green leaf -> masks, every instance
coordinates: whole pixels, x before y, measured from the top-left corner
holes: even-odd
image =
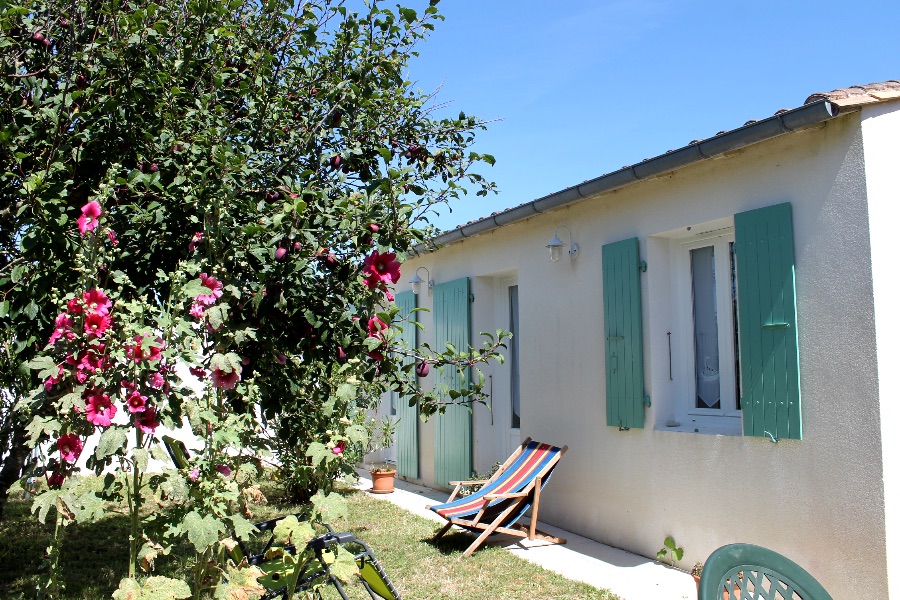
[[[306,544],[306,542],[315,537],[315,531],[307,521],[300,522],[295,515],[290,515],[278,521],[273,531],[273,535],[276,543],[280,545],[285,545],[292,544],[296,546],[301,546]]]
[[[182,525],[187,532],[188,539],[195,548],[198,553],[203,553],[218,541],[221,535],[225,533],[225,528],[216,518],[210,515],[203,517],[196,511],[191,511],[186,515],[182,521]]]
[[[339,494],[333,492],[326,495],[319,491],[311,500],[316,514],[322,522],[329,523],[333,522],[347,515],[348,507],[346,499]]]
[[[61,429],[61,425],[59,421],[51,417],[36,416],[32,420],[26,427],[26,431],[29,435],[29,444],[32,446],[36,445],[42,435],[50,435],[57,432]]]
[[[334,576],[344,583],[349,583],[356,578],[359,572],[356,562],[353,555],[338,544],[334,558],[334,562],[331,563],[329,571]]]
[[[187,583],[183,580],[157,576],[139,580],[127,578],[121,580],[118,588],[112,595],[113,600],[185,600],[191,597],[192,593]]]
[[[127,439],[126,428],[117,426],[111,426],[104,431],[100,438],[95,452],[95,456],[98,460],[102,460],[107,457],[115,454],[125,446]]]
[[[38,512],[38,519],[41,523],[45,523],[47,515],[51,507],[55,507],[60,494],[62,490],[48,490],[34,498],[31,510],[32,514]]]
[[[146,472],[148,466],[149,458],[149,454],[147,450],[142,448],[140,448],[133,451],[133,458],[135,466],[138,470],[142,472]]]
[[[231,524],[231,528],[237,538],[245,540],[250,539],[257,531],[255,525],[250,521],[239,514],[235,513],[229,517]]]
[[[326,446],[319,442],[312,442],[307,449],[306,456],[311,458],[313,465],[318,465],[325,460],[330,452]]]
[[[664,541],[664,546],[671,550],[675,550],[676,546],[674,539],[672,536],[667,536]]]
[[[351,425],[346,430],[345,434],[351,443],[366,443],[368,440],[368,433],[365,428],[359,425]]]

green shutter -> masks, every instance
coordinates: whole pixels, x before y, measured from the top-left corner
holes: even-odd
[[[637,237],[604,245],[602,251],[603,287],[606,359],[606,383],[607,425],[625,428],[642,428],[644,424],[644,384],[639,245]]]
[[[745,435],[769,437],[776,439],[801,439],[798,337],[795,296],[794,261],[791,207],[788,202],[735,215],[735,247],[738,295],[738,321],[741,381],[741,403]]]
[[[444,414],[435,417],[435,484],[445,488],[449,481],[469,479],[472,471],[472,417],[468,405],[450,405]],[[460,351],[466,351],[470,345],[470,321],[469,280],[464,278],[434,286],[435,351],[443,351],[450,342]],[[467,370],[461,377],[455,367],[447,366],[441,371],[435,371],[435,386],[445,385],[450,389],[463,389],[469,385]],[[450,401],[449,396],[441,400]]]
[[[392,390],[391,394],[398,396],[395,400],[395,404],[399,421],[397,436],[397,469],[400,476],[414,479],[419,477],[418,466],[418,426],[419,420],[418,405],[409,406],[408,401]],[[403,329],[397,340],[409,349],[415,349],[417,345],[417,327],[411,322],[417,320],[418,313],[411,312],[416,308],[416,297],[414,293],[409,291],[396,294],[396,303],[400,311],[398,317],[404,320],[401,325]],[[404,358],[404,364],[412,363],[412,358]]]

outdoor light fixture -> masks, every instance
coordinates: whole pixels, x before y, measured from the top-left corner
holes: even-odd
[[[558,261],[560,257],[561,249],[567,245],[557,236],[560,229],[565,229],[568,234],[569,240],[569,248],[568,252],[572,261],[578,257],[579,247],[577,243],[572,242],[572,234],[568,227],[561,225],[556,227],[553,237],[546,246],[550,251],[550,260],[554,262]]]
[[[427,281],[428,293],[430,296],[433,292],[434,280],[430,278],[430,273],[426,267],[419,267],[416,271],[413,277],[409,282],[411,284],[412,290],[415,295],[419,294],[421,290],[421,284],[425,281],[418,274],[420,270],[425,270],[427,275]]]

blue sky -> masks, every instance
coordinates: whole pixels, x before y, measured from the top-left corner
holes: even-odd
[[[771,116],[777,109],[798,107],[813,92],[900,78],[900,1],[845,2],[660,0],[575,0],[565,3],[489,0],[443,0],[439,6],[446,19],[419,49],[421,56],[412,62],[408,76],[427,92],[442,86],[437,100],[448,103],[448,115],[461,111],[494,121],[480,137],[475,150],[495,155],[498,164],[481,171],[498,184],[500,194],[484,199],[471,194],[431,221],[444,230],[554,192],[755,119]]]

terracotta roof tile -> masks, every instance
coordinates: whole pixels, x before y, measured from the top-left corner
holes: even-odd
[[[841,88],[827,92],[814,93],[806,99],[804,105],[820,100],[828,100],[841,107],[862,105],[896,98],[900,98],[900,80],[889,80],[884,82],[879,82],[845,88]]]

